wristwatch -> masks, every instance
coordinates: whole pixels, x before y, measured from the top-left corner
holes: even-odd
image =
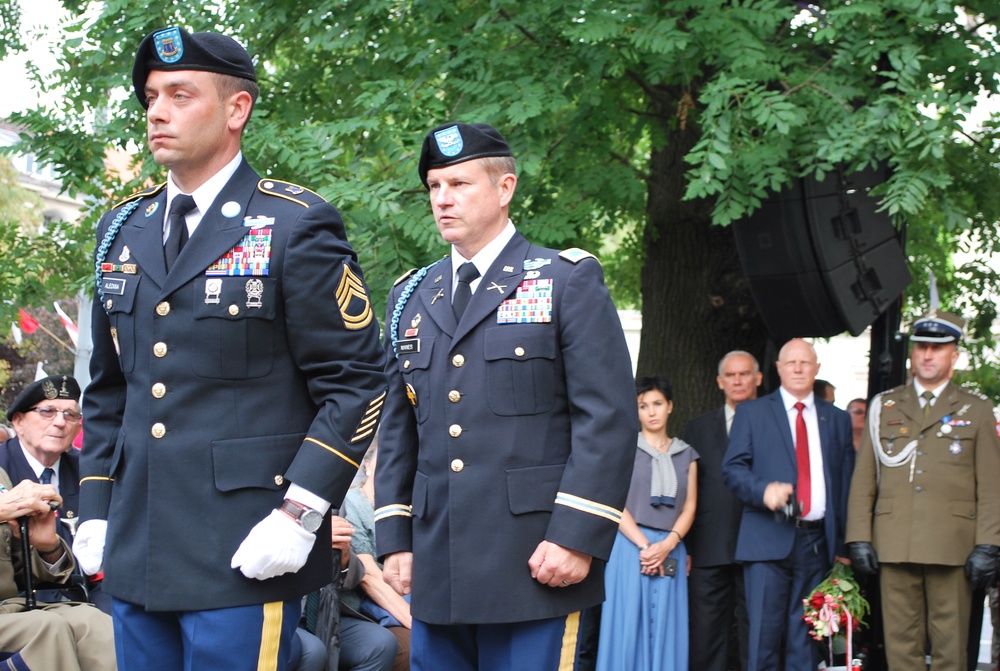
[[[300,525],[305,530],[311,533],[315,533],[319,528],[324,517],[317,511],[308,507],[286,498],[279,509],[288,515]]]

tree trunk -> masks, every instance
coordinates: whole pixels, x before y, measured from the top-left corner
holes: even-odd
[[[641,276],[642,298],[642,327],[637,375],[663,374],[673,383],[674,408],[668,428],[670,435],[682,435],[685,421],[722,404],[724,399],[715,381],[718,362],[726,352],[737,349],[751,352],[763,364],[769,337],[755,307],[739,260],[732,229],[710,224],[711,202],[682,200],[687,166],[683,158],[697,140],[698,131],[690,126],[681,129],[672,114],[661,114],[665,142],[651,151],[647,206],[648,222],[644,235],[646,255]]]

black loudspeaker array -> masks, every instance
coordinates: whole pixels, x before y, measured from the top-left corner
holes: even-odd
[[[906,259],[888,214],[877,211],[878,203],[868,192],[886,179],[883,170],[872,169],[847,175],[839,170],[819,181],[813,178],[798,179],[791,187],[767,200],[758,211],[733,226],[737,247],[754,301],[772,337],[779,342],[794,337],[830,337],[848,331],[857,337],[895,300],[911,280]]]

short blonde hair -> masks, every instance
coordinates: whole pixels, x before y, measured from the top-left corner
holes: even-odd
[[[510,156],[503,156],[499,157],[485,157],[481,159],[485,171],[493,186],[496,186],[503,175],[508,173],[516,175],[516,166],[515,159]]]

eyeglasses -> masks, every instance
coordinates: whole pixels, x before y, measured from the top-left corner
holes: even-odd
[[[78,422],[82,419],[82,415],[78,412],[67,410],[61,410],[50,407],[35,407],[28,410],[30,411],[38,412],[45,420],[51,421],[55,419],[57,413],[61,413],[67,423],[73,423]]]

